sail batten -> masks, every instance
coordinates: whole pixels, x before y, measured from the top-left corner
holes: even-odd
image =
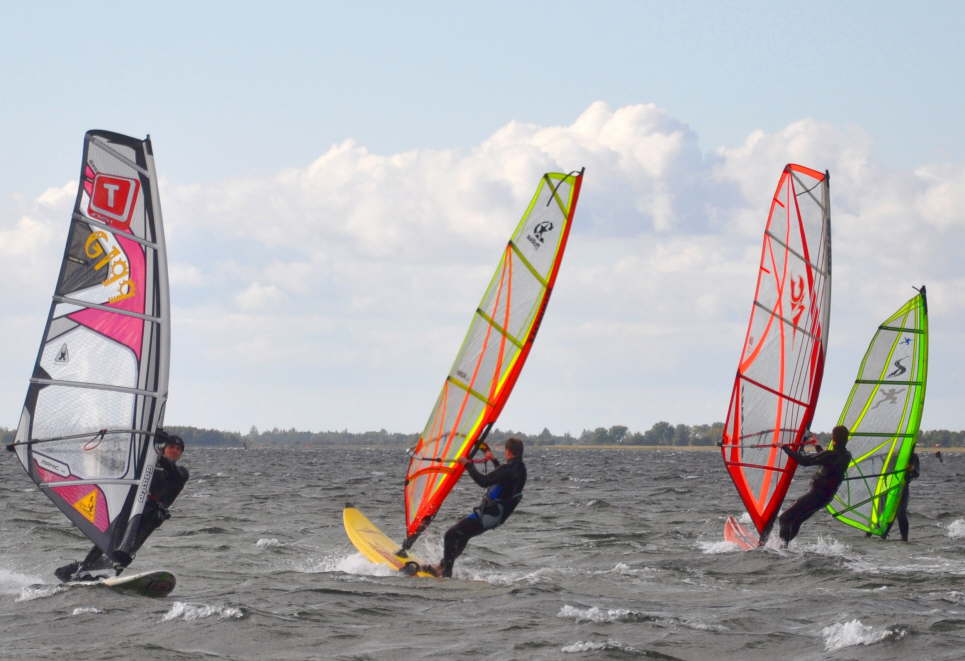
[[[470,326],[422,433],[410,454],[405,490],[405,510],[407,545],[425,529],[463,472],[456,460],[473,454],[503,408],[525,362],[540,324],[559,269],[579,195],[582,178],[581,173],[548,173],[541,177],[535,193],[515,230],[504,248],[495,272],[472,318]],[[447,464],[444,468],[428,459]]]
[[[157,455],[153,450],[153,437],[162,420],[167,397],[170,326],[166,255],[151,142],[106,131],[89,131],[85,136],[78,190],[69,220],[67,241],[40,345],[12,448],[29,476],[73,524],[109,556],[131,549]]]
[[[780,450],[782,446],[799,447],[814,414],[821,383],[828,336],[830,299],[830,207],[828,174],[790,163],[780,176],[765,223],[755,292],[721,443],[722,460],[759,534],[767,531],[775,519],[795,471],[796,463]],[[758,443],[746,443],[745,439],[759,439]]]
[[[158,245],[156,242],[136,236],[127,231],[113,227],[107,223],[85,216],[75,211],[72,215],[72,220],[80,221],[90,226],[98,229],[137,243],[145,247],[154,249],[158,249]]]
[[[61,380],[47,379],[33,377],[28,381],[33,384],[50,385],[108,391],[128,393],[149,397],[159,397],[166,395],[160,391],[148,390],[119,386],[114,386],[93,382],[85,382]]]

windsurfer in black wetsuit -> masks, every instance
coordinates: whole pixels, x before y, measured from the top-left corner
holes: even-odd
[[[184,442],[180,436],[167,434],[164,430],[157,429],[157,445],[161,447],[161,452],[157,460],[151,482],[148,498],[143,509],[135,542],[129,554],[117,552],[113,559],[106,557],[96,544],[82,561],[71,563],[57,569],[54,574],[62,581],[95,580],[99,578],[89,572],[113,568],[118,575],[130,564],[134,555],[147,539],[170,515],[169,509],[182,490],[189,477],[188,469],[177,464],[184,450]]]
[[[823,451],[814,455],[806,454],[791,449],[787,446],[782,446],[782,450],[803,466],[820,466],[812,481],[811,489],[797,500],[794,504],[779,517],[780,536],[786,546],[798,533],[802,523],[817,511],[830,503],[842,481],[852,458],[846,448],[849,432],[845,426],[836,426],[832,431],[833,449]]]
[[[907,516],[907,507],[909,499],[909,486],[911,481],[919,477],[920,473],[920,461],[918,455],[912,452],[907,465],[906,479],[901,494],[897,510],[896,516],[902,541],[908,542],[909,530],[909,522]],[[887,538],[889,532],[894,521],[893,520],[884,533],[883,538]]]
[[[470,539],[505,522],[512,513],[522,498],[522,493],[527,477],[527,472],[523,459],[523,441],[511,437],[505,444],[505,463],[500,465],[490,451],[486,451],[485,458],[496,465],[496,469],[486,474],[480,473],[468,459],[461,457],[458,461],[467,468],[467,472],[479,486],[488,489],[482,501],[472,513],[455,524],[446,533],[444,539],[444,556],[439,566],[428,568],[431,572],[444,577],[451,577],[454,561],[463,552]]]

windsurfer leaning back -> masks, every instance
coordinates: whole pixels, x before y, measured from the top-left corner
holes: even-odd
[[[148,496],[142,514],[136,540],[129,554],[116,553],[114,559],[106,557],[96,544],[82,561],[71,563],[57,569],[54,574],[63,582],[74,581],[95,580],[102,577],[90,573],[95,570],[113,569],[119,575],[133,559],[134,554],[160,525],[170,517],[169,509],[182,490],[189,477],[188,471],[185,467],[176,465],[184,450],[184,440],[179,436],[170,434],[159,428],[157,434],[157,446],[161,448],[154,470]]]
[[[812,455],[793,450],[787,446],[782,446],[783,451],[803,466],[820,466],[812,481],[810,490],[802,496],[787,510],[778,519],[780,526],[780,536],[786,546],[798,533],[802,523],[817,511],[831,502],[844,477],[852,458],[847,449],[849,430],[844,426],[838,425],[832,431],[833,448]]]
[[[486,451],[485,458],[496,465],[496,469],[486,474],[481,474],[465,456],[458,459],[476,483],[487,490],[480,505],[469,515],[452,526],[444,535],[444,554],[440,565],[426,568],[431,573],[445,577],[451,577],[454,561],[463,552],[470,539],[505,522],[521,500],[527,477],[527,473],[523,458],[523,442],[515,437],[506,440],[504,453],[505,463],[500,464],[490,452]]]

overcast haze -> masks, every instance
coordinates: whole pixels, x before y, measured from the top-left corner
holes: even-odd
[[[770,3],[585,3],[456,5],[375,3],[168,3],[164,8],[93,2],[0,7],[1,118],[6,129],[0,175],[0,274],[5,284],[0,326],[0,425],[16,424],[54,283],[76,188],[83,132],[94,127],[154,139],[172,278],[173,328],[171,388],[166,422],[246,431],[248,427],[412,431],[421,429],[501,250],[544,171],[587,169],[570,243],[539,339],[498,426],[538,433],[545,426],[558,433],[619,424],[643,431],[659,420],[691,424],[723,420],[749,312],[768,201],[785,162],[831,171],[833,281],[830,351],[815,429],[833,426],[874,328],[925,283],[933,338],[923,428],[961,428],[963,295],[961,247],[965,241],[965,101],[959,84],[965,14],[959,3],[856,3],[777,7]]]

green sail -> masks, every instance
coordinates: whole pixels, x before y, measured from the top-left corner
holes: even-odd
[[[840,521],[872,534],[884,536],[896,515],[910,457],[913,452],[921,420],[927,380],[928,332],[926,292],[923,285],[918,293],[879,326],[862,360],[856,379],[838,423],[850,429],[848,448],[854,458],[834,499],[826,508]]]

